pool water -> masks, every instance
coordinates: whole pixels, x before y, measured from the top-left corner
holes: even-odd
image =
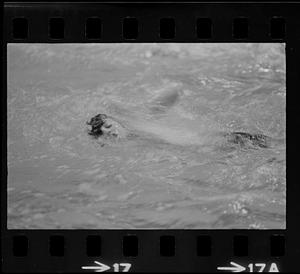
[[[286,225],[286,145],[285,141],[286,123],[285,44],[256,44],[241,43],[235,44],[9,44],[8,49],[8,223],[8,229],[243,229],[284,229]],[[97,140],[87,134],[86,122],[98,113],[108,114],[123,126],[121,137],[117,140]],[[222,133],[234,131],[265,134],[278,142],[267,148],[244,146],[228,142]]]

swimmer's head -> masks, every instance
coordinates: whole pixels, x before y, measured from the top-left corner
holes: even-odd
[[[91,118],[91,120],[87,122],[85,122],[89,125],[103,124],[107,118],[107,115],[103,114],[99,114]]]
[[[96,117],[100,119],[107,119],[107,115],[105,114],[99,114],[94,117]]]

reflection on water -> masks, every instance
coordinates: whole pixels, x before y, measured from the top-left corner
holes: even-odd
[[[59,228],[97,229],[118,228],[183,228],[190,229],[251,228],[266,229],[285,228],[286,171],[285,122],[285,60],[284,45],[274,44],[89,44],[82,45],[17,44],[8,46],[8,228],[44,229]],[[107,113],[122,127],[121,139],[116,140],[96,140],[87,134],[86,121],[98,113]],[[279,141],[269,148],[246,147],[228,142],[222,133],[235,131],[260,133]]]

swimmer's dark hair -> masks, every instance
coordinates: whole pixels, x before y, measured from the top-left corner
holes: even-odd
[[[87,121],[86,124],[91,126],[92,127],[88,134],[93,136],[97,138],[98,137],[104,134],[102,128],[103,126],[108,127],[106,126],[105,125],[107,117],[108,118],[106,114],[97,114],[97,115],[91,118],[90,121]]]

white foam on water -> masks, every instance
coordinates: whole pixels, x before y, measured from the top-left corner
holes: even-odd
[[[149,120],[139,119],[129,121],[129,126],[135,130],[146,134],[163,140],[169,143],[177,145],[202,145],[207,142],[212,134],[213,130],[209,129],[209,127],[206,120],[203,124],[185,118],[180,115],[171,112],[167,114],[162,118]]]

